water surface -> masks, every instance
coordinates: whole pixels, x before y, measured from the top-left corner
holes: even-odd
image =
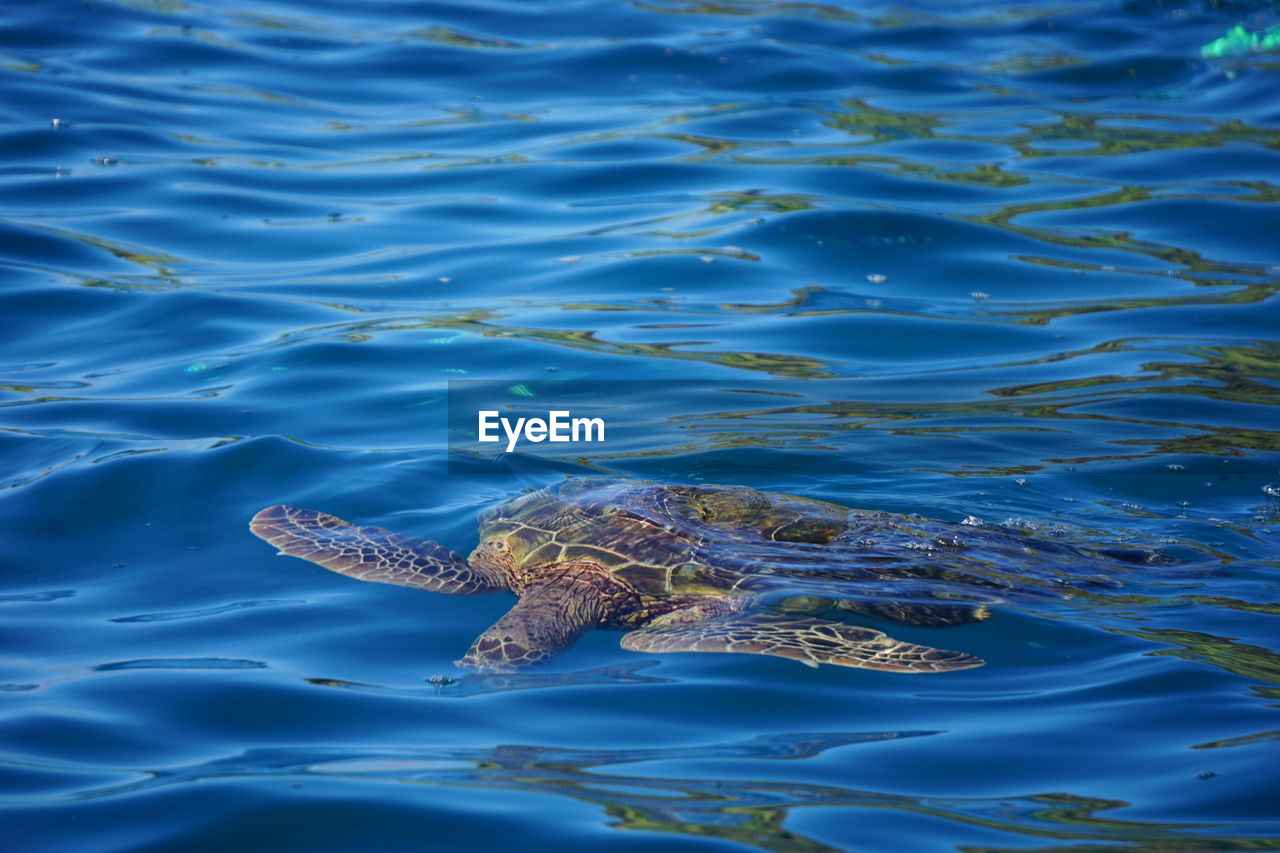
[[[1280,313],[1280,102],[1276,53],[1205,58],[1200,50],[1240,22],[1260,33],[1277,20],[1267,3],[634,2],[56,2],[8,4],[0,16],[0,591],[0,796],[7,836],[22,849],[47,851],[507,849],[845,851],[1279,850],[1277,585],[1280,567]],[[1057,603],[1009,602],[988,621],[948,629],[896,628],[896,636],[982,656],[986,667],[938,676],[898,676],[739,655],[635,655],[597,631],[543,671],[470,676],[450,663],[510,604],[506,597],[450,598],[354,581],[275,557],[245,529],[255,510],[283,501],[471,548],[477,514],[500,500],[572,475],[751,485],[845,504],[957,521],[967,516],[1110,546],[1163,548],[1178,564],[1130,571],[1119,590]],[[475,380],[512,405],[552,398],[562,379],[615,388],[628,440],[575,455],[480,458],[451,443],[448,381]]]

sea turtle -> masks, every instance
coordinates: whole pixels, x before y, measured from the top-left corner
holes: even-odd
[[[892,639],[883,632],[816,615],[834,608],[931,627],[985,619],[983,602],[1028,585],[1010,566],[1034,556],[1045,588],[1058,595],[1046,566],[1099,562],[1100,556],[1000,530],[848,509],[828,503],[736,486],[673,485],[595,478],[571,478],[554,487],[530,492],[487,511],[479,519],[480,543],[467,559],[435,542],[349,523],[333,515],[279,504],[262,510],[250,521],[251,532],[287,554],[355,578],[462,596],[508,590],[518,596],[516,605],[476,640],[458,665],[482,671],[508,671],[551,658],[592,628],[629,630],[620,643],[625,649],[648,652],[737,652],[781,656],[815,667],[821,663],[905,673],[943,672],[981,666],[980,658]]]

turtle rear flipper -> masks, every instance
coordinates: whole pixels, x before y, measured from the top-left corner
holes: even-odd
[[[439,593],[467,595],[499,591],[507,587],[502,578],[469,565],[461,556],[433,541],[396,534],[379,527],[355,526],[334,515],[277,504],[262,510],[249,522],[252,533],[279,549],[280,554],[305,559],[331,570],[361,580],[406,586]]]
[[[678,611],[623,636],[621,643],[627,650],[649,652],[724,652],[772,655],[792,659],[813,667],[823,663],[849,667],[908,673],[937,672],[966,669],[982,665],[984,661],[968,654],[937,649],[896,640],[879,631],[838,622],[800,617],[778,617],[759,615],[730,614],[703,621],[677,621]]]

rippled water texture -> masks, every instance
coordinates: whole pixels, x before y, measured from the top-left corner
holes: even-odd
[[[420,850],[1113,851],[1279,850],[1280,564],[1280,54],[1264,49],[1280,15],[1268,2],[695,2],[225,2],[57,0],[5,3],[0,18],[0,811],[5,846],[24,851]],[[989,620],[949,628],[895,627],[895,636],[982,656],[986,667],[925,677],[805,666],[759,656],[628,653],[613,632],[593,631],[551,666],[515,675],[466,674],[450,663],[510,604],[506,596],[451,598],[351,580],[274,556],[245,526],[257,509],[283,501],[472,548],[477,514],[524,489],[599,473],[661,482],[745,484],[853,506],[998,525],[1110,547],[1160,548],[1176,563],[1125,568],[1118,585],[1063,601],[1010,597]],[[566,379],[592,384],[621,426],[617,443],[551,458],[475,456],[447,418],[449,380],[473,380],[514,404],[535,405]]]

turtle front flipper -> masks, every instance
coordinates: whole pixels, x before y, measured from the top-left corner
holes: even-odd
[[[676,611],[624,636],[620,644],[628,650],[647,652],[723,652],[771,655],[792,659],[813,667],[824,664],[907,673],[937,672],[966,669],[982,665],[984,661],[968,654],[937,649],[896,640],[879,631],[832,621],[799,617],[729,614],[702,621],[681,621],[682,615]]]
[[[432,541],[396,534],[379,527],[353,525],[334,515],[282,505],[264,508],[250,521],[250,529],[257,536],[279,549],[279,553],[307,560],[331,570],[361,580],[406,586],[433,592],[466,595],[493,592],[508,588],[502,578],[469,565],[461,556]]]
[[[626,594],[604,569],[594,563],[574,561],[556,564],[545,568],[519,591],[520,597],[515,606],[475,640],[464,657],[455,662],[458,666],[486,672],[507,672],[550,659],[573,644],[585,632],[600,625],[608,610],[613,596]]]

